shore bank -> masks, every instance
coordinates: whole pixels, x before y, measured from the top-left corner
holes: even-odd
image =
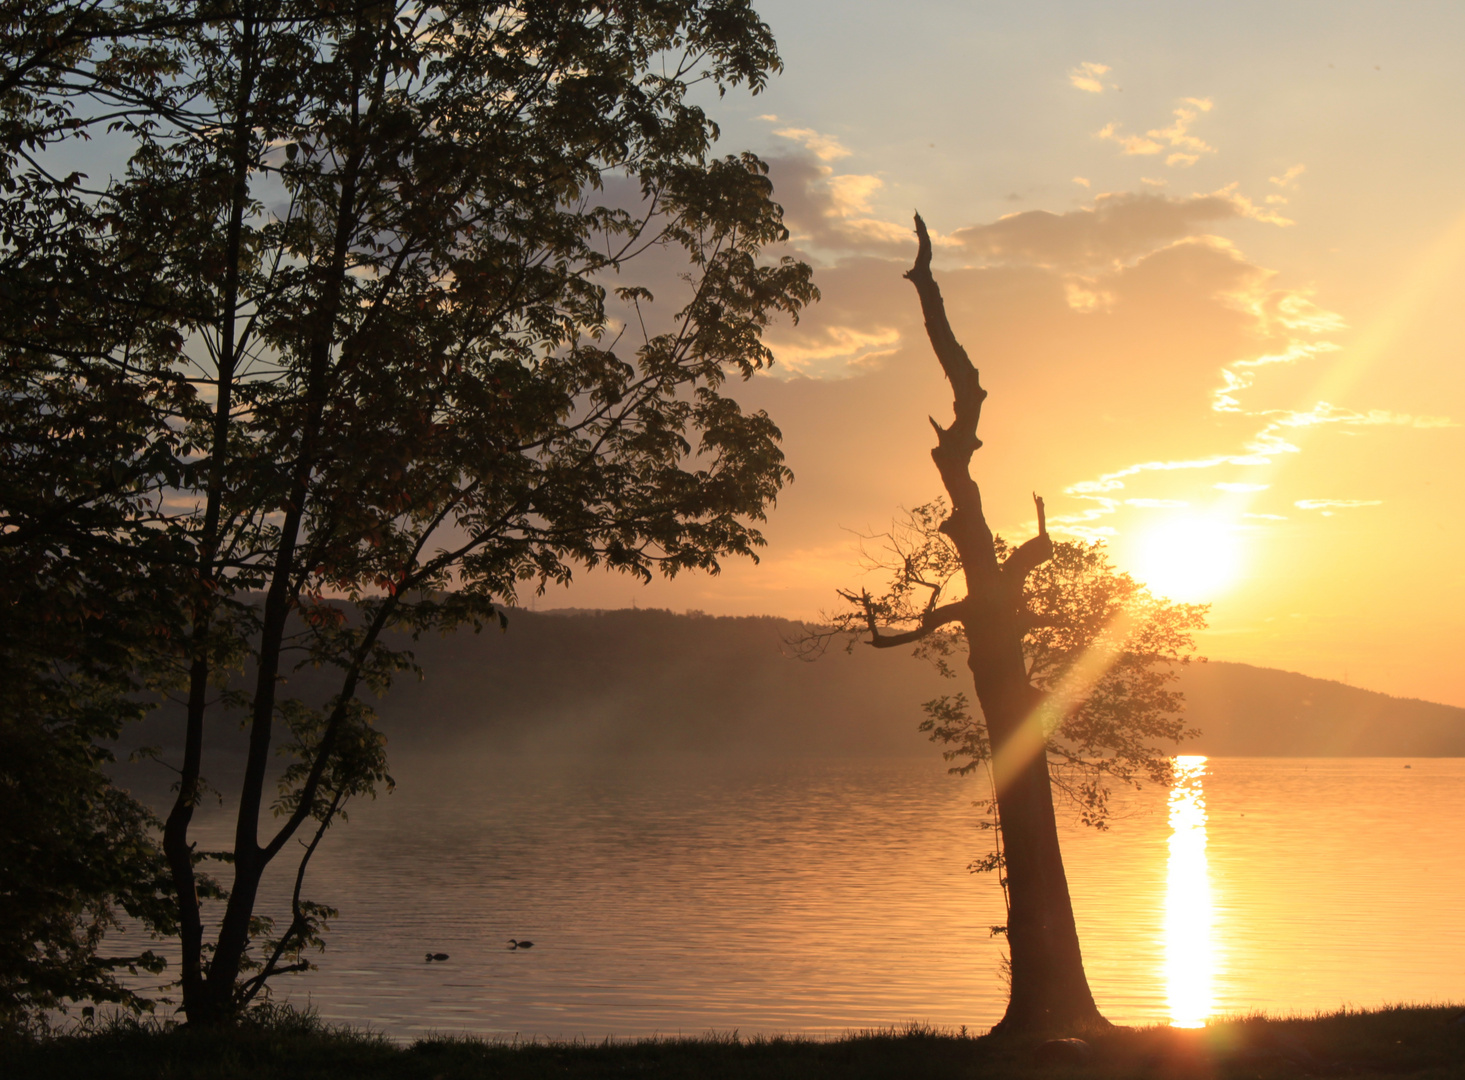
[[[796,1036],[741,1038],[735,1032],[701,1037],[600,1043],[429,1038],[403,1046],[368,1030],[327,1026],[311,1016],[287,1013],[221,1033],[119,1021],[96,1030],[0,1044],[0,1074],[13,1078],[141,1080],[287,1080],[464,1080],[486,1078],[710,1077],[718,1080],[897,1077],[1025,1079],[1043,1077],[1203,1077],[1214,1080],[1330,1075],[1428,1078],[1465,1076],[1465,1015],[1459,1005],[1393,1008],[1302,1017],[1251,1017],[1218,1021],[1201,1029],[1119,1028],[1087,1036],[1087,1048],[1065,1047],[1045,1054],[1040,1039],[969,1034],[913,1025],[901,1030],[853,1033],[837,1040],[813,1040]]]

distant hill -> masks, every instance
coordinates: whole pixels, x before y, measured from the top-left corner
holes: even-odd
[[[1191,666],[1181,681],[1187,700],[1187,722],[1203,732],[1193,743],[1197,752],[1222,756],[1465,756],[1465,709],[1414,699],[1404,699],[1295,673],[1237,663],[1214,662]]]
[[[603,612],[511,612],[508,631],[462,632],[419,642],[412,647],[427,676],[422,682],[403,681],[376,706],[394,743],[415,746],[424,741],[460,736],[499,749],[618,753],[699,752],[852,755],[929,754],[929,746],[918,730],[921,702],[956,688],[909,655],[859,649],[851,656],[838,644],[813,663],[795,659],[788,644],[808,632],[801,624],[774,618],[728,618],[650,610],[618,610]]]
[[[786,643],[805,633],[803,625],[774,618],[730,618],[649,610],[601,612],[512,612],[507,633],[494,628],[424,639],[412,647],[427,676],[422,682],[404,678],[377,706],[394,752],[453,748],[574,754],[676,752],[900,756],[932,754],[932,748],[918,729],[921,702],[940,694],[971,690],[965,679],[945,680],[904,650],[879,651],[858,645],[851,656],[836,644],[814,663],[791,658]],[[1200,738],[1182,745],[1187,752],[1240,756],[1465,756],[1465,709],[1389,696],[1287,672],[1241,664],[1215,662],[1191,667],[1184,678],[1189,724],[1202,730]],[[162,717],[148,724],[152,741],[172,743],[177,727]],[[308,671],[292,679],[292,691],[310,696],[319,674]]]

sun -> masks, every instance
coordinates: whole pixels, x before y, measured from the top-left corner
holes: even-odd
[[[1171,518],[1147,529],[1142,533],[1135,547],[1133,574],[1157,596],[1181,602],[1205,602],[1225,591],[1237,578],[1240,568],[1240,555],[1236,529],[1224,519],[1195,515]]]

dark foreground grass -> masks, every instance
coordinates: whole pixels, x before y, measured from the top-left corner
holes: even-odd
[[[232,1030],[213,1033],[116,1021],[95,1032],[0,1043],[0,1077],[57,1080],[237,1080],[261,1078],[320,1078],[324,1080],[462,1080],[484,1078],[696,1077],[769,1080],[821,1078],[1063,1078],[1201,1078],[1215,1080],[1334,1075],[1431,1078],[1465,1077],[1465,1024],[1457,1007],[1408,1007],[1293,1018],[1257,1017],[1221,1022],[1193,1032],[1164,1028],[1118,1029],[1090,1035],[1091,1056],[1082,1064],[1040,1064],[1037,1039],[963,1035],[915,1026],[903,1030],[854,1034],[838,1040],[717,1036],[602,1043],[529,1041],[507,1043],[464,1038],[433,1038],[402,1046],[371,1032],[327,1026],[310,1016],[284,1013]]]

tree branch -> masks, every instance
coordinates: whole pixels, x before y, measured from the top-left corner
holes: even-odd
[[[929,609],[922,615],[921,624],[917,629],[896,634],[881,634],[873,600],[865,590],[858,595],[840,590],[840,595],[852,603],[859,603],[864,611],[867,628],[870,634],[869,644],[876,648],[893,648],[921,640],[942,626],[969,616],[971,612],[966,599]]]
[[[927,335],[953,391],[955,416],[951,427],[944,429],[932,418],[931,422],[937,433],[941,451],[954,464],[959,461],[963,471],[972,454],[982,445],[977,433],[982,404],[988,394],[980,385],[978,372],[951,330],[940,291],[931,273],[932,245],[926,225],[920,215],[915,214],[915,228],[918,238],[918,253],[914,266],[904,275],[916,287],[921,304]],[[938,459],[938,465],[946,475],[943,463]]]
[[[1046,528],[1044,500],[1035,493],[1034,498],[1038,519],[1038,534],[1025,542],[1009,555],[1002,568],[1004,575],[1016,593],[1020,590],[1027,576],[1040,565],[1052,558],[1054,551],[1052,542]]]
[[[240,987],[240,1002],[247,1005],[264,986],[267,980],[279,974],[309,970],[310,963],[302,959],[293,964],[280,966],[279,961],[289,947],[292,937],[298,937],[302,948],[312,926],[301,905],[301,895],[305,874],[310,861],[343,802],[344,789],[339,789],[333,794],[332,800],[313,837],[307,846],[298,865],[292,897],[292,923],[277,943],[271,956],[258,973]]]

